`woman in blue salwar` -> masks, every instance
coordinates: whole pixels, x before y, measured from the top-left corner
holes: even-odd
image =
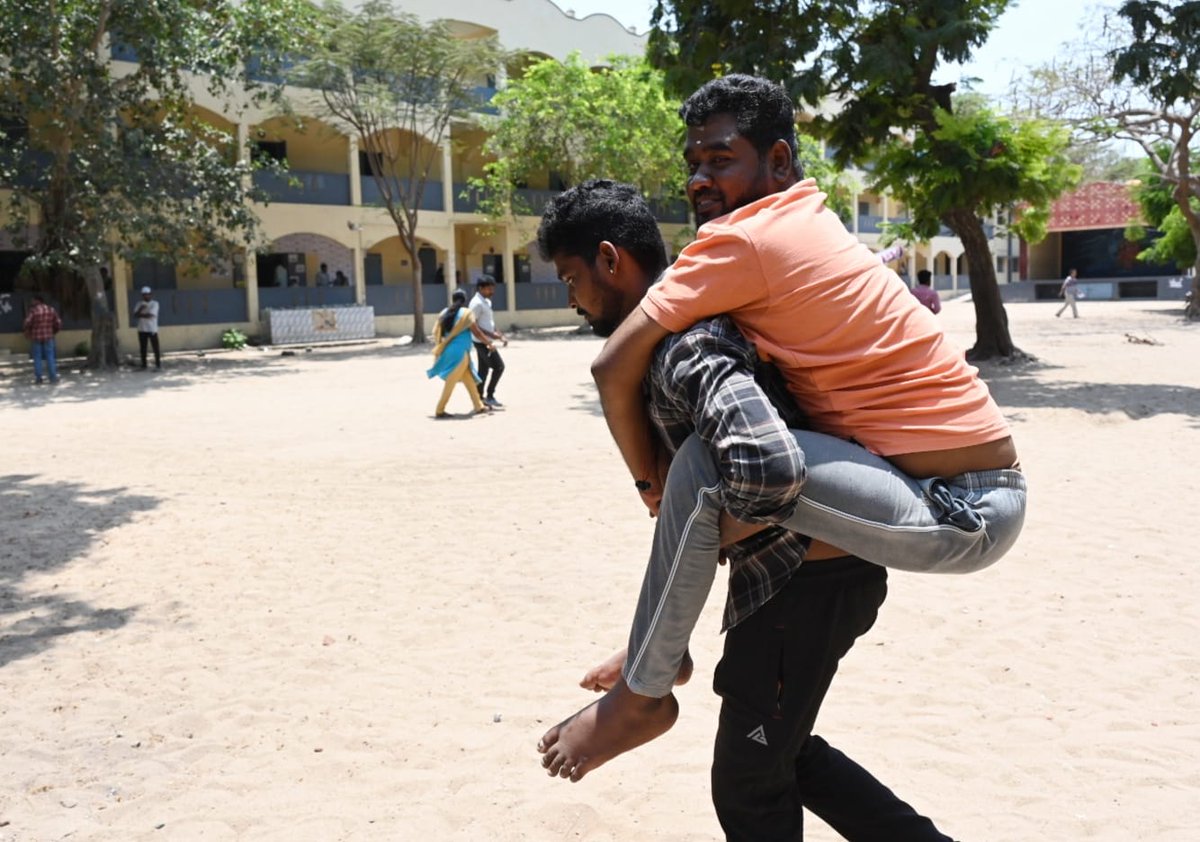
[[[466,305],[466,294],[460,290],[453,293],[451,306],[442,311],[438,316],[433,335],[435,363],[426,373],[431,378],[438,376],[444,378],[445,384],[435,411],[435,418],[441,419],[452,417],[445,410],[455,386],[461,382],[469,394],[476,414],[490,410],[480,398],[477,386],[477,377],[471,357],[472,344],[472,331],[475,321],[474,315]]]

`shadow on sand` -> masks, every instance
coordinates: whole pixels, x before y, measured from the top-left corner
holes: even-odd
[[[125,488],[92,488],[69,482],[40,483],[35,475],[0,475],[0,535],[6,536],[0,548],[0,666],[48,650],[57,638],[69,634],[116,629],[126,625],[138,607],[103,608],[27,584],[27,580],[64,567],[79,558],[106,531],[129,521],[135,513],[151,510],[159,503],[155,498],[127,493]]]
[[[984,363],[980,368],[996,401],[1005,409],[1044,408],[1074,409],[1091,414],[1123,413],[1134,421],[1162,414],[1178,414],[1188,417],[1195,423],[1200,422],[1200,389],[1189,386],[1164,383],[1111,383],[1055,380],[1048,382],[1039,374],[1059,367],[1042,362],[1012,367]]]
[[[320,364],[334,364],[350,359],[398,357],[429,355],[431,346],[427,344],[400,344],[394,338],[351,345],[278,347],[230,352],[219,350],[173,354],[164,358],[162,370],[123,366],[113,371],[89,371],[78,360],[60,363],[60,384],[33,386],[31,366],[11,363],[0,369],[0,406],[34,407],[46,404],[136,398],[146,393],[189,387],[201,379],[208,381],[237,378],[290,376],[298,373],[292,363],[297,357]]]

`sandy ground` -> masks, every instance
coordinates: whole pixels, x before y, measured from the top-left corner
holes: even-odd
[[[554,330],[513,341],[500,394],[509,408],[493,417],[436,422],[431,417],[439,385],[425,380],[426,353],[388,341],[283,357],[276,350],[170,356],[162,373],[123,372],[107,378],[68,372],[58,388],[35,387],[13,360],[0,370],[0,758],[0,840],[718,840],[707,771],[718,700],[710,692],[723,588],[715,590],[693,642],[698,674],[681,694],[682,718],[668,735],[573,785],[544,777],[533,746],[544,729],[592,698],[574,685],[586,668],[624,642],[651,529],[608,438],[587,370],[600,341]],[[961,840],[1084,840],[1192,842],[1200,837],[1200,572],[1195,517],[1200,481],[1200,327],[1181,324],[1178,304],[1081,302],[1083,318],[1055,320],[1053,303],[1009,306],[1014,336],[1040,363],[985,371],[1014,427],[1031,485],[1031,512],[1022,541],[1000,566],[964,579],[895,574],[880,620],[843,663],[817,728]],[[971,306],[954,302],[942,314],[948,331],[965,346],[973,335]],[[822,842],[838,837],[814,819],[807,838]]]

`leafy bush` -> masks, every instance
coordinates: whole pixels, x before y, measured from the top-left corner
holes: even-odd
[[[75,345],[74,350],[74,355],[78,357],[85,357],[89,355],[90,347],[88,340],[82,340]]]
[[[223,332],[221,338],[222,347],[228,349],[239,350],[245,347],[247,343],[247,336],[239,330],[235,328],[230,328]]]

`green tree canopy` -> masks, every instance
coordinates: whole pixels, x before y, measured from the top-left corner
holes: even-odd
[[[934,113],[938,127],[932,134],[916,134],[911,141],[897,137],[882,146],[877,162],[875,187],[888,190],[910,207],[910,220],[897,228],[901,238],[927,240],[934,236],[947,216],[967,211],[978,217],[1005,217],[1010,210],[1017,209],[1010,227],[1017,236],[1036,243],[1045,237],[1051,206],[1058,196],[1078,183],[1081,170],[1067,157],[1068,129],[1031,120],[1016,123],[979,104],[951,112],[939,109]]]
[[[1068,122],[1084,142],[1115,140],[1140,147],[1150,168],[1141,178],[1146,189],[1140,192],[1144,210],[1149,210],[1147,221],[1158,226],[1159,236],[1171,240],[1151,247],[1161,257],[1181,255],[1178,239],[1185,229],[1192,240],[1193,268],[1200,270],[1196,246],[1200,241],[1200,174],[1195,167],[1200,148],[1200,38],[1200,2],[1163,2],[1159,0],[1127,0],[1113,13],[1105,11],[1075,43],[1074,49],[1052,64],[1035,70],[1021,92],[1028,108]],[[1200,271],[1194,273],[1192,302],[1188,315],[1200,319]],[[1175,207],[1162,214],[1161,202],[1168,194]]]
[[[0,181],[10,187],[6,228],[33,252],[25,267],[34,284],[59,299],[69,309],[91,312],[93,320],[92,365],[116,365],[115,329],[98,268],[114,253],[129,260],[147,256],[169,261],[227,259],[234,243],[254,243],[257,221],[248,205],[249,168],[230,134],[208,123],[195,108],[195,90],[204,90],[233,110],[276,92],[251,78],[246,69],[253,59],[268,70],[272,57],[288,53],[308,8],[299,0],[263,0],[253,3],[201,0],[55,0],[47,4],[0,0],[0,156]],[[112,64],[113,48],[131,63]]]
[[[352,132],[366,157],[383,206],[395,224],[400,239],[410,258],[414,308],[414,341],[424,341],[422,287],[418,267],[416,234],[421,200],[427,184],[442,158],[442,144],[449,139],[452,121],[473,119],[482,102],[477,91],[502,66],[504,54],[496,38],[459,38],[448,21],[421,22],[416,16],[403,12],[389,0],[370,0],[354,11],[335,0],[328,0],[321,10],[314,39],[288,77],[297,85],[317,91],[316,99],[303,101],[306,112],[322,116]]]
[[[658,0],[652,21],[660,30],[651,35],[650,55],[682,96],[711,76],[732,72],[754,73],[779,81],[798,99],[818,109],[810,128],[830,143],[838,165],[875,163],[877,182],[909,197],[917,234],[935,229],[929,221],[934,214],[961,239],[967,258],[976,317],[975,358],[1014,353],[981,215],[1012,200],[1013,186],[1026,186],[1036,191],[1069,185],[1071,178],[1053,179],[1048,173],[1023,176],[1011,171],[1014,166],[1037,166],[1036,160],[1021,151],[1036,145],[1032,137],[1045,129],[1036,125],[1024,130],[978,113],[958,122],[952,97],[956,84],[936,81],[935,75],[947,64],[965,61],[982,45],[1011,0],[871,0],[824,0],[805,4],[727,0]],[[993,144],[983,151],[975,147],[986,135],[993,135]],[[997,141],[1006,152],[990,159],[987,154]],[[1036,205],[1042,196],[1016,197]],[[1037,142],[1053,145],[1053,134]]]
[[[500,115],[480,120],[491,133],[483,151],[494,158],[475,185],[483,190],[485,209],[493,216],[527,211],[514,192],[516,186],[555,174],[564,186],[572,186],[590,178],[609,177],[637,185],[651,199],[679,196],[685,178],[680,158],[683,128],[677,112],[679,103],[665,95],[661,75],[641,60],[613,57],[611,66],[594,70],[586,65],[578,53],[572,53],[563,63],[549,58],[532,64],[493,99]]]
[[[1132,187],[1132,193],[1140,208],[1144,222],[1157,232],[1150,245],[1139,253],[1138,260],[1158,264],[1173,263],[1182,266],[1194,266],[1197,261],[1197,244],[1174,196],[1175,185],[1163,179],[1151,160],[1144,160]],[[1140,242],[1146,237],[1146,226],[1131,226],[1126,233],[1127,239]],[[1200,213],[1200,198],[1192,197],[1190,201],[1193,212]]]

